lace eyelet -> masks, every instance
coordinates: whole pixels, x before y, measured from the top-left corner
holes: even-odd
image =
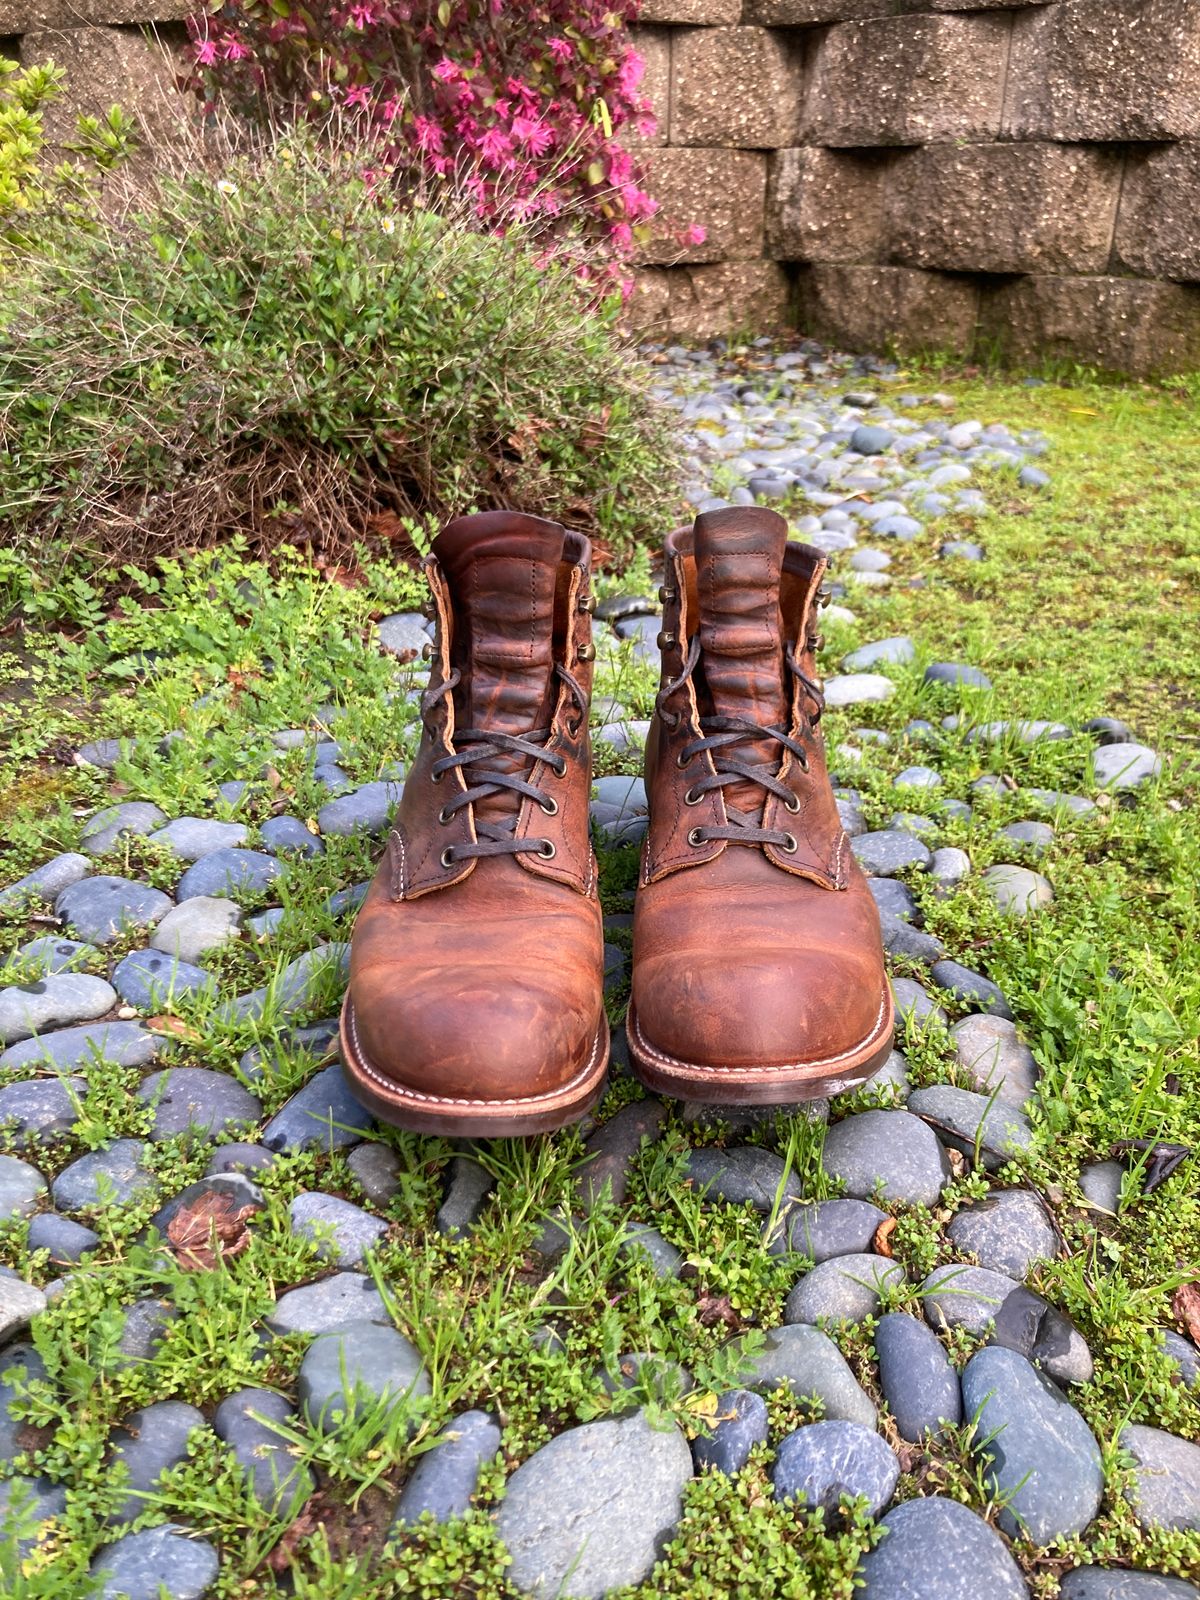
[[[687,837],[689,845],[695,848],[700,846],[706,842],[703,837],[703,829],[698,827],[690,830]]]
[[[455,864],[455,859],[453,847],[447,847],[442,853],[440,858],[443,869],[447,869]]]
[[[446,806],[440,810],[438,818],[439,824],[445,826],[452,820],[452,814]]]
[[[444,772],[430,772],[430,781],[435,784],[440,784],[444,776]]]
[[[566,776],[568,765],[565,758],[559,758],[559,760],[551,765],[551,772],[555,778],[561,780]]]
[[[539,857],[545,860],[550,860],[554,858],[556,854],[556,848],[554,842],[548,839],[544,839],[539,842],[537,853]]]
[[[559,810],[558,802],[552,797],[546,797],[538,802],[542,811],[549,816],[557,815]]]
[[[695,793],[691,788],[684,794],[684,803],[688,806],[693,806],[699,803],[704,795]]]
[[[801,803],[798,796],[792,796],[790,799],[784,802],[785,809],[792,814],[797,814],[800,810]]]
[[[681,715],[677,713],[671,713],[663,709],[659,714],[664,725],[668,730],[673,731],[679,726],[681,719]]]
[[[688,766],[692,758],[691,756],[687,756],[681,751],[676,758],[676,764],[678,768],[682,770]]]
[[[795,836],[790,833],[785,833],[785,842],[778,847],[789,855],[796,853],[798,846]]]

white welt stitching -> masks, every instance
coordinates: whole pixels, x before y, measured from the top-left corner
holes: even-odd
[[[379,1073],[367,1063],[358,1032],[353,1007],[347,1002],[346,1013],[347,1030],[355,1049],[354,1068],[384,1088],[391,1096],[419,1105],[428,1103],[462,1107],[488,1108],[510,1106],[534,1106],[554,1100],[588,1079],[593,1073],[596,1060],[600,1053],[606,1030],[603,1025],[599,1028],[588,1059],[578,1074],[554,1091],[539,1095],[489,1100],[476,1100],[426,1094],[416,1094],[405,1089],[394,1080]]]
[[[799,1070],[803,1068],[830,1066],[853,1056],[866,1047],[885,1030],[883,1026],[888,1009],[888,998],[885,993],[876,1021],[871,1031],[862,1041],[837,1054],[805,1061],[749,1068],[715,1067],[688,1062],[661,1052],[648,1041],[642,1031],[639,1017],[633,1012],[633,1023],[639,1047],[658,1064],[668,1069],[679,1068],[690,1074],[708,1075],[726,1079],[733,1075],[747,1071],[762,1072],[781,1072]]]

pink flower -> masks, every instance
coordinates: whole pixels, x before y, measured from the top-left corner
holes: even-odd
[[[205,66],[213,65],[218,60],[217,44],[211,39],[206,39],[197,44],[195,50],[195,58],[198,65]]]
[[[432,76],[441,82],[449,84],[458,82],[461,78],[461,67],[446,56],[442,56],[432,69]]]
[[[620,248],[627,249],[633,245],[633,230],[627,222],[617,222],[610,227],[610,237]]]
[[[344,102],[347,108],[359,107],[369,107],[371,96],[370,89],[364,85],[356,85],[345,91]]]
[[[645,61],[634,49],[627,52],[620,65],[617,76],[618,89],[625,95],[633,95],[645,72]]]
[[[378,113],[382,121],[389,124],[399,115],[403,107],[403,100],[395,96],[390,96],[382,102],[378,109]],[[439,135],[442,130],[438,129]]]
[[[488,165],[499,168],[508,168],[512,166],[512,143],[508,134],[501,129],[492,127],[485,132],[479,142],[479,150],[482,157]]]
[[[357,0],[349,11],[348,18],[349,23],[359,30],[364,31],[378,19],[373,6],[365,0]]]
[[[512,120],[512,132],[515,139],[521,144],[535,157],[543,154],[554,142],[553,132],[544,120],[518,116]]]
[[[561,65],[571,60],[575,49],[569,41],[561,37],[552,37],[547,44],[547,50],[557,63]]]
[[[414,119],[413,129],[416,148],[427,154],[440,154],[444,147],[445,133],[441,126],[427,117],[418,115]]]
[[[701,225],[694,224],[687,228],[683,236],[684,243],[691,246],[698,246],[705,242],[707,235],[706,228]]]
[[[224,41],[223,50],[224,60],[233,61],[245,59],[249,57],[251,53],[239,40],[231,36]]]

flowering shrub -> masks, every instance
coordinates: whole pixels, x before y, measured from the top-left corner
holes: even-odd
[[[240,112],[276,121],[348,110],[357,116],[378,149],[378,171],[406,176],[461,174],[483,224],[504,227],[514,218],[564,247],[571,238],[586,238],[592,259],[576,265],[582,278],[594,273],[594,245],[601,243],[610,262],[627,258],[656,211],[633,155],[620,143],[622,131],[653,132],[653,116],[640,88],[644,65],[625,32],[639,0],[537,0],[516,5],[493,0],[297,0],[215,0],[209,11],[189,21],[196,63],[195,87],[211,102],[221,98]]]

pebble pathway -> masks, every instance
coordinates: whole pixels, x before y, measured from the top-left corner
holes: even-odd
[[[964,705],[928,732],[929,756],[897,774],[897,812],[885,828],[869,830],[852,780],[838,790],[843,822],[878,897],[888,951],[925,972],[921,982],[897,976],[898,1045],[880,1077],[892,1096],[879,1110],[812,1109],[830,1120],[823,1158],[842,1195],[809,1203],[792,1176],[771,1248],[800,1250],[811,1262],[737,1387],[719,1396],[714,1429],[693,1441],[634,1410],[565,1429],[513,1471],[496,1515],[517,1587],[535,1596],[597,1596],[648,1576],[698,1469],[734,1474],[770,1435],[762,1394],[784,1383],[823,1402],[823,1418],[773,1439],[775,1497],[834,1514],[843,1496],[860,1496],[887,1532],[858,1573],[865,1600],[1027,1597],[1029,1590],[1000,1533],[965,1506],[933,1494],[893,1506],[903,1444],[929,1444],[978,1412],[976,1462],[986,1484],[1009,1495],[997,1526],[1044,1543],[1082,1533],[1098,1513],[1105,1485],[1102,1449],[1070,1396],[1092,1373],[1092,1356],[1078,1331],[1024,1281],[1059,1245],[1044,1198],[1009,1181],[955,1215],[948,1236],[965,1262],[929,1275],[908,1309],[883,1314],[873,1341],[880,1411],[826,1330],[874,1315],[905,1269],[875,1251],[889,1209],[930,1206],[975,1150],[994,1174],[1030,1144],[1027,1103],[1039,1069],[997,986],[923,930],[901,873],[924,872],[949,896],[974,873],[966,852],[939,844],[939,814],[969,812],[969,802],[939,800],[938,742],[950,737],[1031,745],[1075,732],[1056,721],[972,724]],[[0,1511],[25,1496],[46,1532],[72,1491],[31,1471],[13,1398],[41,1363],[25,1339],[32,1319],[88,1267],[98,1215],[148,1192],[147,1145],[187,1131],[212,1144],[208,1175],[179,1195],[160,1193],[159,1228],[191,1194],[224,1189],[252,1215],[262,1201],[253,1177],[282,1155],[321,1143],[346,1150],[366,1203],[306,1192],[291,1202],[292,1228],[320,1236],[327,1270],[313,1282],[282,1288],[264,1332],[310,1338],[292,1396],[249,1387],[227,1396],[210,1415],[168,1399],[127,1417],[110,1442],[138,1490],[184,1459],[192,1431],[213,1428],[266,1503],[305,1499],[314,1483],[281,1449],[272,1424],[323,1429],[366,1395],[395,1408],[429,1388],[417,1351],[393,1326],[363,1263],[389,1226],[381,1213],[399,1186],[398,1164],[329,1057],[336,1021],[312,1016],[313,997],[345,966],[345,944],[322,943],[290,964],[273,987],[313,1071],[269,1120],[257,1094],[270,1054],[252,1048],[233,1071],[171,1067],[168,1039],[147,1024],[173,997],[213,986],[206,962],[248,931],[270,939],[278,913],[244,917],[238,900],[270,893],[296,855],[319,857],[330,836],[383,831],[404,773],[354,788],[327,733],[288,728],[272,736],[281,750],[306,743],[330,794],[313,833],[300,818],[278,817],[259,829],[117,799],[83,823],[77,845],[0,892],[0,906],[37,913],[13,954],[22,980],[0,985],[0,1115],[21,1154],[0,1156],[0,1216],[28,1219],[29,1247],[50,1250],[48,1276],[38,1284],[0,1275]],[[793,531],[833,557],[835,618],[860,589],[887,585],[894,546],[918,537],[927,518],[983,510],[994,470],[1009,466],[1031,492],[1052,488],[1040,435],[953,417],[950,397],[902,394],[884,404],[867,386],[889,368],[805,347],[761,356],[750,380],[709,352],[658,351],[659,391],[679,412],[688,449],[686,495],[697,509],[772,502],[800,490],[809,509]],[[1027,918],[1054,904],[1054,818],[1086,819],[1104,794],[1134,794],[1162,765],[1121,723],[1101,718],[1075,795],[1028,790],[1029,819],[1005,830],[1015,859],[986,869],[982,880],[1002,915]],[[179,1526],[121,1533],[93,1561],[104,1595],[202,1597],[219,1579],[218,1549]],[[453,1419],[401,1488],[392,1526],[462,1513],[502,1437],[495,1417],[473,1410]],[[1145,1527],[1200,1528],[1200,1447],[1150,1426],[1129,1426],[1118,1441],[1133,1459],[1133,1503]],[[98,1058],[138,1069],[153,1118],[149,1135],[57,1158],[87,1105],[89,1071]],[[688,1177],[708,1197],[772,1212],[783,1171],[782,1158],[751,1144],[693,1150]],[[828,703],[864,719],[916,668],[917,641],[893,636],[863,644],[826,681]],[[595,1162],[586,1184],[610,1181],[619,1200],[639,1141],[658,1137],[662,1109],[649,1100],[587,1130]],[[949,997],[968,1010],[951,1028],[958,1084],[912,1089],[901,1049],[908,1019],[942,1018]],[[642,780],[611,775],[596,782],[592,822],[609,841],[637,843],[647,824]],[[1068,1574],[1063,1600],[1199,1595],[1186,1581],[1091,1567]],[[601,605],[602,658],[620,648],[655,662],[656,606],[633,594]],[[452,1161],[437,1226],[449,1235],[470,1230],[487,1204],[491,1179],[465,1155]],[[168,847],[179,863],[173,893],[95,866],[130,836]],[[612,694],[596,696],[596,736],[621,751],[639,745],[648,727]],[[132,1359],[152,1353],[174,1308],[146,1300],[131,1306],[121,1344]],[[378,647],[411,662],[428,636],[424,618],[404,613],[379,624]],[[989,683],[975,663],[932,661],[922,677],[952,696]],[[1082,1175],[1089,1199],[1114,1206],[1124,1168],[1109,1161]],[[680,1254],[650,1228],[629,1236],[667,1275],[679,1271]],[[942,1336],[957,1328],[987,1340],[958,1372]],[[97,977],[74,970],[131,935],[138,944]],[[834,752],[835,771],[883,735],[863,727]],[[121,742],[103,739],[78,751],[78,761],[109,769]],[[262,1014],[263,990],[217,998],[236,1017]],[[1196,1381],[1200,1355],[1171,1333],[1182,1381]],[[983,559],[975,541],[948,539],[940,551],[948,563]],[[351,912],[366,886],[329,881],[334,909]],[[920,403],[945,407],[945,421],[913,420]],[[550,1222],[541,1246],[551,1256],[566,1236]],[[610,946],[610,979],[623,972],[623,952]]]

